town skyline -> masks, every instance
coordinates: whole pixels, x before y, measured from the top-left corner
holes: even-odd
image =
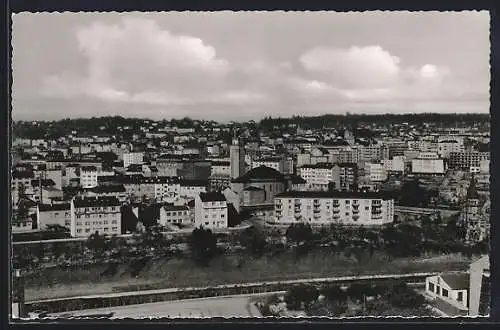
[[[61,119],[65,117],[96,117],[108,114],[129,117],[139,114],[154,119],[166,117],[186,117],[219,120],[256,120],[265,116],[320,115],[327,113],[415,113],[428,112],[487,113],[489,109],[489,14],[485,12],[441,13],[372,12],[364,13],[247,12],[243,13],[218,12],[214,13],[97,13],[17,14],[13,16],[13,87],[13,119]],[[39,55],[35,58],[28,55],[33,52]]]

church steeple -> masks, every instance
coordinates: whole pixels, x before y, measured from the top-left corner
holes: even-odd
[[[467,194],[467,198],[468,200],[473,199],[479,199],[479,195],[477,191],[476,182],[476,181],[473,173],[471,180],[471,182],[468,188]]]

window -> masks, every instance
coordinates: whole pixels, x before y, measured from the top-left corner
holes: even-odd
[[[221,218],[224,218],[226,216],[223,214],[221,214]]]
[[[117,220],[112,220],[112,224],[117,224]]]
[[[86,233],[90,232],[90,229],[88,228],[86,229],[85,230]]]
[[[346,200],[345,203],[347,205],[351,204],[350,203],[350,200]]]
[[[448,297],[448,290],[443,288],[442,291],[442,296],[447,297]]]
[[[434,292],[435,288],[433,283],[429,282],[428,285],[428,291],[435,293]]]
[[[436,294],[440,295],[441,293],[441,287],[438,285],[436,288]]]
[[[462,302],[463,300],[463,292],[458,292],[457,301],[458,301]]]
[[[80,229],[77,229],[77,233],[81,233],[82,231],[81,227]]]

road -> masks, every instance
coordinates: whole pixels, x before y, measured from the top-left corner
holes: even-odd
[[[258,310],[253,304],[251,300],[264,295],[255,294],[257,295],[240,295],[212,298],[193,299],[185,300],[152,303],[137,305],[114,307],[78,311],[67,313],[50,314],[49,317],[57,317],[61,318],[70,317],[81,317],[86,315],[114,313],[112,319],[129,318],[190,318],[231,317],[249,318],[250,317],[261,317]]]

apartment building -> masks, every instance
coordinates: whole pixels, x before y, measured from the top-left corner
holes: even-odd
[[[80,183],[83,188],[92,188],[97,187],[98,183],[98,169],[94,166],[82,166],[80,169]]]
[[[388,176],[387,171],[387,170],[382,163],[365,163],[365,175],[369,182],[382,182],[386,181]]]
[[[121,234],[121,218],[120,203],[118,199],[114,197],[83,197],[77,196],[72,199],[71,204],[71,228],[70,232],[73,237],[85,237],[89,236],[97,231],[101,234],[105,234],[109,235],[116,234]]]
[[[437,153],[431,152],[421,152],[417,158],[411,160],[411,168],[413,174],[434,175],[443,175],[445,172],[445,167],[444,160],[438,157]]]
[[[65,227],[69,230],[71,229],[71,208],[70,203],[62,203],[60,204],[38,204],[36,213],[37,215],[37,226],[39,230],[45,230],[48,226],[53,225],[57,225]]]
[[[375,226],[383,225],[394,221],[394,199],[390,196],[381,193],[339,192],[288,191],[277,195],[275,198],[275,222],[281,224],[289,224],[301,222],[322,225],[329,224]]]
[[[458,140],[452,139],[448,139],[446,140],[442,140],[438,142],[438,153],[441,158],[448,158],[452,152],[464,152],[465,148],[463,142]]]
[[[307,184],[309,190],[318,191],[327,191],[329,187],[330,182],[333,182],[333,170],[335,166],[334,164],[322,163],[321,164],[309,165],[305,165],[299,168],[299,176],[306,180]]]
[[[210,192],[208,193],[201,193],[195,197],[195,226],[200,227],[213,229],[222,228],[227,228],[228,224],[228,212],[227,201],[224,195],[218,192]]]
[[[450,152],[449,157],[449,167],[455,170],[470,171],[470,167],[481,167],[481,162],[490,160],[490,152],[464,151],[462,152]]]
[[[127,168],[131,165],[139,165],[143,163],[144,161],[144,153],[142,152],[126,152],[124,153],[123,154],[123,164],[125,168]]]
[[[178,205],[168,204],[161,207],[160,210],[159,224],[162,226],[172,225],[173,224],[180,224],[184,225],[191,224],[191,219],[189,207],[184,205]]]

